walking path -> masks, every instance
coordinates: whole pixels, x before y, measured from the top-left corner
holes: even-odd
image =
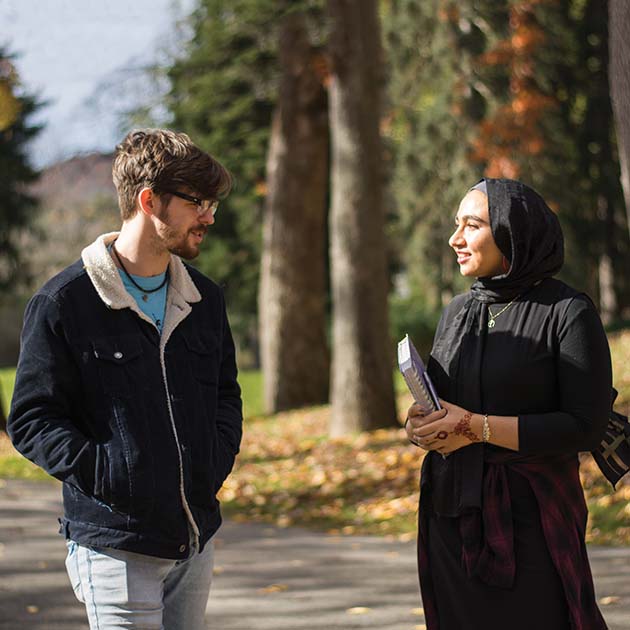
[[[420,630],[425,628],[416,579],[414,542],[399,542],[376,537],[337,537],[295,528],[284,529],[258,524],[240,524],[227,522],[217,535],[215,576],[207,611],[209,630],[351,630],[357,628],[372,628],[382,630]],[[64,570],[65,545],[57,533],[56,518],[61,514],[59,484],[0,480],[0,630],[87,630],[83,608],[74,598]],[[590,548],[590,552],[599,599],[610,630],[630,630],[630,548]]]

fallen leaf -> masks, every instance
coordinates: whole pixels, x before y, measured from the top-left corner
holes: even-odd
[[[34,605],[30,605],[26,606],[26,611],[30,614],[37,614],[39,611],[39,607]]]
[[[286,591],[290,588],[285,584],[272,584],[259,590],[259,592],[266,593],[266,594]]]
[[[347,615],[348,614],[355,615],[359,615],[366,614],[372,611],[371,610],[371,609],[367,607],[353,607],[346,610]]]
[[[599,603],[604,606],[619,603],[621,598],[618,596],[607,596],[599,599]]]
[[[292,521],[288,516],[284,515],[279,517],[276,521],[276,525],[279,527],[284,528],[289,527],[292,523]]]
[[[414,540],[417,538],[417,534],[414,532],[407,532],[403,533],[398,536],[398,540],[402,542],[409,542]]]

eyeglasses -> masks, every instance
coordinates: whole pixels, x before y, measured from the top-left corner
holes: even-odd
[[[165,190],[164,192],[175,196],[195,204],[198,215],[200,216],[210,210],[212,215],[214,216],[218,208],[219,202],[218,200],[210,199],[203,199],[177,191],[171,190]]]

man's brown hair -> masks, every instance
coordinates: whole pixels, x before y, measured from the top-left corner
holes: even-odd
[[[218,161],[195,145],[187,134],[160,129],[133,130],[117,145],[114,157],[112,175],[117,192],[123,221],[131,218],[136,213],[136,199],[139,192],[146,187],[151,188],[157,195],[166,195],[169,190],[185,190],[204,199],[218,199],[226,195],[230,190],[232,183],[231,175]]]

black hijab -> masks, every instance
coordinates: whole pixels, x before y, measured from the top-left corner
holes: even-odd
[[[506,274],[476,279],[456,314],[447,318],[448,326],[440,324],[428,364],[429,373],[441,398],[476,413],[484,413],[484,405],[481,393],[481,372],[483,351],[487,329],[487,304],[524,300],[528,291],[542,280],[552,276],[559,271],[563,263],[563,237],[558,219],[538,193],[516,180],[485,178],[472,188],[484,192],[488,198],[491,231],[499,249],[511,264]],[[426,458],[423,468],[423,484],[430,482],[433,509],[438,513],[445,516],[457,516],[473,508],[480,508],[484,445],[473,444],[451,454],[445,459],[433,452]]]
[[[485,184],[488,201],[491,230],[496,244],[501,252],[511,264],[506,274],[488,278],[480,278],[471,286],[471,292],[478,301],[488,303],[509,301],[543,279],[555,275],[563,265],[564,257],[564,243],[561,229],[558,219],[538,193],[521,182],[508,179],[492,179],[484,178],[479,184]],[[482,189],[478,183],[473,189]]]

